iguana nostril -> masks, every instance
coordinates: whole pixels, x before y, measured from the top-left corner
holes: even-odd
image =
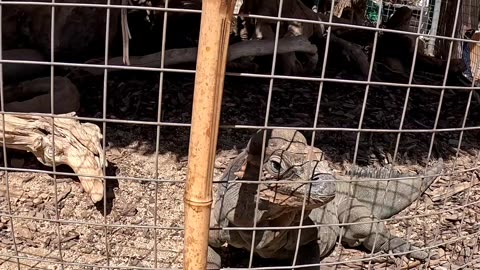
[[[331,178],[335,179],[331,174],[327,173],[314,173],[314,175],[313,175],[311,180],[313,181],[326,180],[333,179]]]
[[[326,173],[315,173],[312,178],[313,183],[312,183],[310,192],[312,193],[310,194],[322,195],[327,196],[334,195],[336,190],[336,179],[332,174]]]

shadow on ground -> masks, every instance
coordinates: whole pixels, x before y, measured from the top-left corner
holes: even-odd
[[[430,150],[434,158],[441,157],[445,159],[455,156],[461,132],[455,129],[461,128],[469,99],[469,91],[445,90],[437,129],[447,128],[452,130],[436,133],[433,145],[431,149],[432,134],[427,132],[405,132],[398,138],[397,133],[375,132],[362,132],[359,138],[357,162],[364,165],[393,158],[398,139],[398,151],[397,159],[402,163],[416,163],[426,158]],[[159,75],[151,72],[124,72],[109,74],[107,93],[107,118],[120,120],[153,122],[158,119]],[[273,126],[310,127],[314,125],[320,83],[288,80],[274,80],[268,124]],[[222,104],[221,125],[249,125],[260,126],[265,123],[269,85],[269,80],[265,79],[242,78],[230,76],[225,79],[225,88]],[[365,86],[352,84],[324,83],[322,90],[322,95],[318,117],[317,127],[358,129],[365,93]],[[369,90],[362,124],[362,128],[377,129],[396,129],[400,126],[407,88],[371,86]],[[164,77],[161,95],[162,101],[160,112],[162,122],[184,124],[189,124],[191,119],[194,78],[192,74],[168,74]],[[404,129],[426,130],[433,129],[442,90],[432,89],[411,88],[403,126]],[[138,146],[149,149],[145,154],[154,153],[158,128],[154,125],[144,125],[128,123],[107,123],[107,143],[121,147],[136,141]],[[338,162],[343,160],[352,161],[354,155],[357,138],[357,133],[353,131],[316,131],[315,144],[325,152],[328,158]],[[103,77],[75,82],[82,92],[82,107],[79,116],[102,118]],[[184,159],[188,152],[189,127],[181,126],[162,126],[160,129],[159,152],[175,152],[179,158]],[[255,129],[222,128],[219,134],[218,150],[244,147]],[[473,95],[471,100],[465,127],[480,127],[479,106],[480,100]],[[463,132],[461,151],[471,152],[478,147],[479,130],[469,130]],[[311,139],[311,132],[304,132],[307,138]]]

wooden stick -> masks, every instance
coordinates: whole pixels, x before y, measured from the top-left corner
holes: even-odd
[[[74,119],[64,118],[55,118],[55,132],[53,132],[51,122],[51,117],[47,117],[30,115],[4,115],[5,129],[0,128],[0,145],[4,144],[8,148],[30,152],[34,154],[39,162],[47,166],[53,166],[53,159],[54,157],[56,166],[63,164],[67,165],[72,168],[75,173],[79,175],[79,179],[83,188],[89,195],[91,200],[95,203],[103,199],[103,172],[102,167],[103,157],[103,153],[100,142],[102,137],[99,126],[89,123],[81,123]],[[52,134],[55,134],[55,145],[52,145]],[[75,116],[75,113],[63,114],[69,116]],[[55,156],[53,157],[53,147],[55,147]],[[0,126],[4,126],[0,121]]]
[[[274,40],[248,40],[230,45],[228,52],[228,61],[232,61],[242,57],[255,56],[272,55],[274,51]],[[317,53],[317,47],[301,35],[297,37],[292,37],[279,39],[278,48],[278,54],[293,52],[303,52],[313,54]],[[197,58],[197,47],[191,48],[171,49],[165,51],[165,59],[164,66],[167,67],[179,64],[188,63],[194,63]],[[151,54],[142,56],[129,56],[131,66],[156,68],[160,67],[161,52]],[[123,57],[115,57],[108,60],[108,65],[125,66]],[[99,75],[103,74],[103,68],[81,68],[93,75]],[[101,64],[105,61],[102,59],[93,59],[85,62],[91,64]]]
[[[217,139],[224,80],[230,29],[235,1],[231,0],[209,0],[202,2],[202,14],[199,38],[199,47],[197,61],[193,102],[188,164],[188,171],[184,201],[185,218],[184,255],[184,270],[196,270],[205,269],[207,264],[209,226],[212,201],[212,186],[214,162]]]

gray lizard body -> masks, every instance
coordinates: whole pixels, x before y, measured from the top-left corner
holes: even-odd
[[[338,177],[336,198],[325,206],[313,210],[308,217],[316,224],[346,224],[342,233],[339,226],[319,227],[319,233],[318,242],[320,246],[320,257],[324,256],[335,246],[337,238],[341,234],[342,244],[349,247],[355,247],[362,246],[371,251],[378,251],[400,253],[412,251],[406,255],[411,258],[423,260],[429,256],[426,252],[419,250],[408,242],[390,234],[382,222],[375,222],[383,219],[387,219],[399,213],[416,201],[431,184],[441,172],[443,168],[443,160],[439,159],[437,163],[433,165],[431,169],[427,170],[426,176],[417,176],[413,178],[404,178],[413,176],[396,173],[392,168],[370,169],[358,169],[345,176]],[[400,178],[389,181],[381,179]]]
[[[313,181],[308,195],[316,200],[307,200],[302,225],[323,225],[301,229],[300,244],[296,265],[309,264],[318,264],[320,260],[331,252],[340,236],[343,244],[349,247],[363,246],[369,250],[378,251],[406,252],[412,250],[408,257],[425,260],[427,253],[419,250],[403,239],[391,235],[382,223],[367,223],[390,217],[400,212],[416,200],[430,185],[443,168],[443,163],[441,159],[425,176],[391,181],[378,181],[377,179],[405,177],[392,169],[386,168],[379,169],[359,168],[353,170],[346,175],[334,177],[326,161],[321,161],[321,151],[317,148],[309,147],[304,136],[296,130],[272,130],[267,133],[263,168],[260,181],[268,179],[295,181]],[[218,180],[227,182],[220,187],[216,194],[210,222],[212,228],[230,227],[229,230],[210,229],[208,269],[219,269],[221,264],[221,258],[215,250],[225,244],[251,251],[253,230],[232,230],[236,227],[253,227],[255,221],[257,227],[280,227],[300,225],[304,193],[290,193],[289,203],[274,202],[271,197],[281,197],[287,194],[264,196],[260,195],[258,211],[254,222],[257,184],[238,183],[239,180],[259,180],[263,132],[259,132],[253,136],[245,150],[233,161]],[[282,229],[276,230],[257,230],[255,236],[254,253],[260,257],[281,260],[293,258],[298,238],[298,229]],[[283,170],[291,173],[272,177],[271,166],[276,163],[282,164]],[[302,269],[320,269],[318,266]],[[310,169],[310,174],[301,174]],[[338,224],[342,224],[342,231]]]

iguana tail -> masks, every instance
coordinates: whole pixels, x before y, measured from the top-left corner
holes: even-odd
[[[388,218],[400,212],[416,200],[426,191],[436,178],[442,171],[444,167],[443,159],[440,158],[430,169],[428,169],[425,175],[411,175],[402,174],[390,168],[373,169],[369,168],[357,168],[351,171],[347,174],[353,182],[349,183],[350,187],[348,190],[350,196],[356,199],[371,209],[378,219]],[[373,178],[376,180],[362,180],[362,178]],[[385,180],[380,180],[388,178],[398,178],[400,179]],[[402,177],[411,177],[415,176],[415,178],[402,179]]]

